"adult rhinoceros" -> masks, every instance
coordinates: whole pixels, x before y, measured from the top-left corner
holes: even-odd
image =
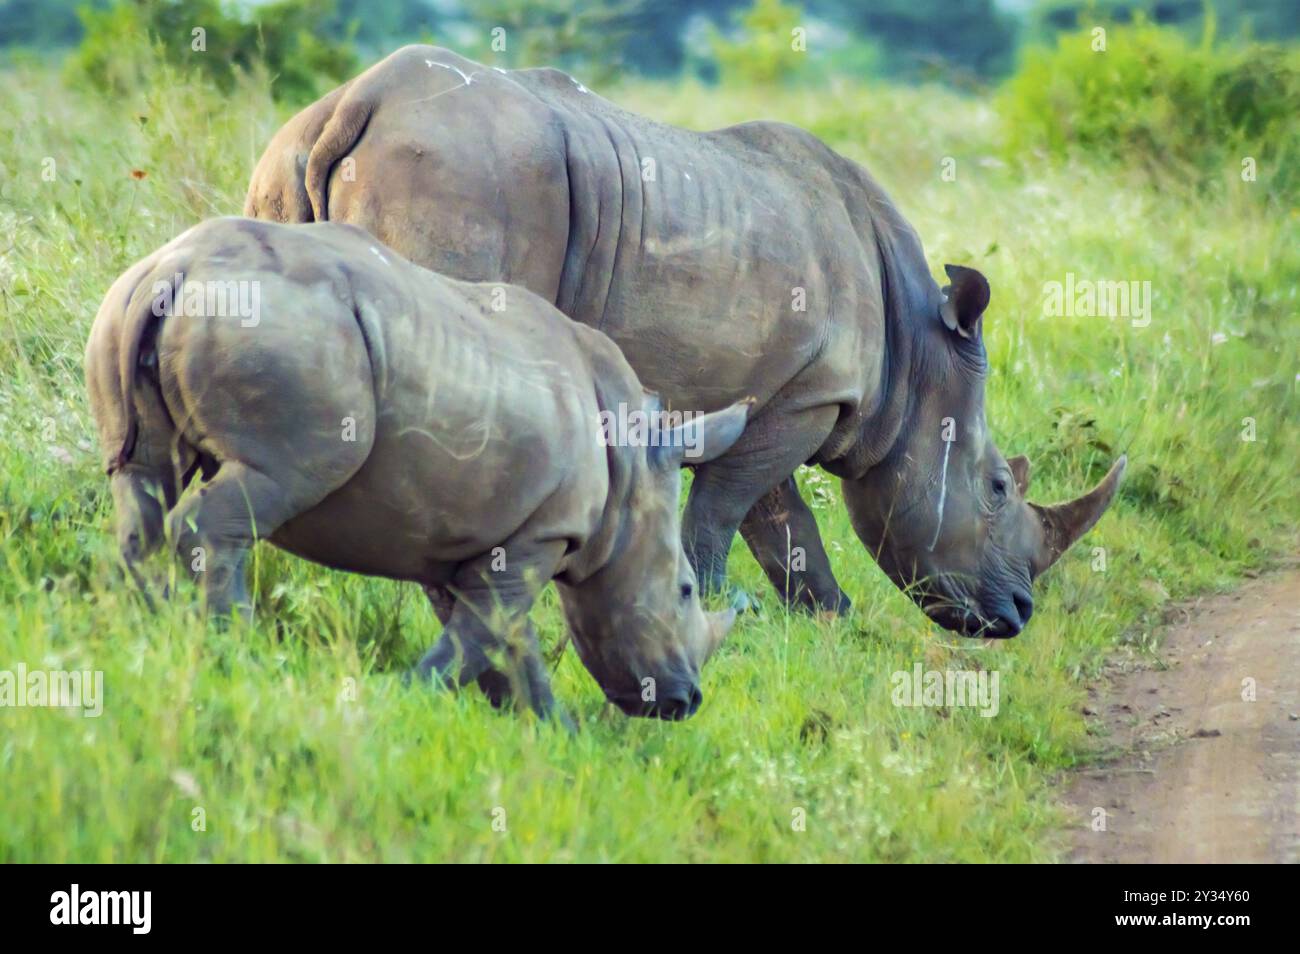
[[[783,123],[753,122],[701,134],[661,124],[621,110],[556,69],[497,70],[432,46],[407,46],[300,113],[276,134],[251,179],[245,214],[284,221],[333,220],[357,224],[420,264],[461,278],[522,284],[615,339],[642,380],[675,408],[708,411],[750,396],[756,403],[746,431],[727,454],[696,469],[682,525],[686,548],[705,588],[724,587],[728,549],[738,527],[771,581],[794,603],[810,609],[843,610],[848,606],[792,474],[801,463],[817,464],[839,478],[856,533],[890,577],[943,626],[968,634],[1014,636],[1030,617],[1030,582],[1099,519],[1115,494],[1125,464],[1122,457],[1092,493],[1050,508],[1025,502],[1029,466],[1023,458],[1004,459],[988,436],[983,399],[987,364],[980,323],[991,292],[976,270],[948,265],[949,286],[941,290],[931,276],[918,237],[872,177],[808,133]]]

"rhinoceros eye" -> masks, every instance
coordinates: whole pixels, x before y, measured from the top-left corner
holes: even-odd
[[[1005,480],[1000,477],[992,479],[992,491],[997,498],[1001,499],[1006,497],[1008,488]]]
[[[691,583],[688,582],[681,585],[681,596],[683,600],[689,600],[693,594],[693,587]]]

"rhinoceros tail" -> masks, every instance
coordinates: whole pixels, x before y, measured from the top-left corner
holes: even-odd
[[[374,110],[375,103],[365,92],[362,84],[355,84],[344,96],[325,125],[310,151],[305,172],[305,186],[315,220],[321,222],[328,221],[328,181],[334,165],[350,151],[360,137]]]
[[[121,446],[109,468],[110,473],[124,467],[130,460],[139,436],[139,415],[135,399],[138,368],[145,350],[145,342],[153,337],[162,312],[156,305],[161,297],[152,293],[152,285],[142,294],[145,287],[143,283],[127,301],[125,319],[121,327],[118,355],[119,359],[118,374],[121,408],[125,423],[125,430]],[[171,293],[179,295],[179,285]]]

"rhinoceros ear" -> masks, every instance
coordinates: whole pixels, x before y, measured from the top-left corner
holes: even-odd
[[[979,271],[962,266],[946,264],[945,271],[951,283],[942,289],[945,300],[940,307],[940,313],[946,327],[965,338],[977,337],[979,321],[990,301],[991,294],[987,280]]]
[[[652,465],[664,469],[675,469],[682,466],[707,463],[729,450],[744,430],[754,399],[748,398],[720,411],[694,416],[673,428],[655,431],[654,438],[647,452]]]
[[[1011,471],[1019,494],[1023,497],[1027,491],[1030,480],[1030,463],[1027,457],[1020,455],[1006,460]]]

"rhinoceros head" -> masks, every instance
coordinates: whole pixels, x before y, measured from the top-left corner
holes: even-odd
[[[925,383],[912,389],[913,408],[891,453],[861,479],[843,481],[844,496],[856,531],[886,573],[940,625],[968,636],[1011,637],[1021,632],[1032,612],[1031,583],[1098,520],[1114,498],[1127,461],[1122,456],[1093,491],[1068,503],[1045,507],[1028,501],[1029,463],[1025,457],[1004,458],[989,436],[984,413],[985,358],[980,319],[991,297],[985,277],[973,269],[950,265],[945,268],[952,284],[945,286],[937,317],[920,322],[912,356],[913,370]]]
[[[696,577],[682,546],[679,507],[682,465],[703,463],[724,453],[742,433],[750,407],[746,401],[714,413],[692,417],[674,427],[663,427],[657,398],[648,394],[643,410],[651,424],[642,446],[623,448],[621,505],[613,547],[600,570],[579,582],[559,585],[565,615],[579,656],[611,701],[628,714],[682,720],[695,712],[703,698],[698,685],[700,668],[722,641],[734,622],[735,611],[707,613],[702,608]]]

